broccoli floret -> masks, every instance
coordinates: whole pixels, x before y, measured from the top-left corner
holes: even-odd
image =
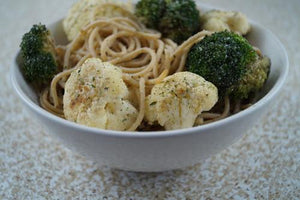
[[[194,34],[198,32],[200,27],[199,12],[193,0],[165,0],[166,4],[166,8],[163,16],[159,25],[159,29],[162,33],[164,37],[170,38],[176,42],[180,44]]]
[[[33,26],[28,33],[24,34],[22,41],[20,45],[21,51],[21,55],[23,59],[23,72],[26,78],[29,82],[44,83],[48,82],[54,75],[57,71],[57,66],[55,48],[54,43],[49,31],[45,25],[38,24]]]
[[[158,29],[158,26],[164,10],[165,6],[164,0],[140,0],[136,5],[135,15],[137,16],[142,23],[146,25],[146,27],[154,29]]]
[[[217,86],[220,96],[223,96],[230,93],[233,85],[237,84],[245,74],[247,70],[247,66],[255,61],[257,57],[257,54],[253,48],[246,39],[239,35],[231,32],[225,31],[221,31],[223,32],[218,32],[206,37],[199,42],[194,45],[190,50],[188,54],[186,65],[187,70],[197,74],[201,76],[212,83]]]
[[[169,38],[180,44],[181,43],[192,35],[198,32],[200,28],[199,11],[196,7],[195,1],[191,0],[140,0],[137,4],[135,12],[136,15],[140,20],[143,23],[149,28],[153,28],[158,30],[162,33],[163,37]]]
[[[244,75],[238,83],[232,88],[232,92],[230,93],[231,97],[235,98],[236,99],[246,99],[250,96],[249,95],[258,91],[262,88],[268,77],[270,69],[271,63],[269,58],[265,56],[264,57],[260,57],[253,63],[249,65],[248,65],[246,73]]]

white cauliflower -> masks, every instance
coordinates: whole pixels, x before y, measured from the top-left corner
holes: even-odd
[[[133,14],[132,15],[134,9],[133,4],[128,3],[124,3],[111,0],[110,1],[106,0],[80,0],[72,6],[63,22],[63,27],[69,41],[73,40],[83,27],[89,24],[91,20],[98,19],[102,17],[125,17],[132,18]]]
[[[91,58],[86,60],[82,66],[76,70],[73,71],[66,83],[65,88],[65,93],[63,98],[64,108],[64,114],[66,119],[88,126],[112,130],[126,130],[133,124],[137,117],[138,113],[136,109],[127,99],[129,91],[126,85],[122,79],[122,73],[119,68],[109,63],[103,62],[97,58]]]
[[[214,32],[218,32],[226,30],[231,31],[232,31],[238,34],[243,35],[247,34],[250,30],[251,27],[245,15],[239,12],[229,11],[212,10],[205,13],[201,16],[202,24],[202,29]]]
[[[150,95],[146,97],[145,118],[150,125],[157,121],[160,125],[165,127],[166,130],[170,130],[191,127],[194,125],[196,118],[202,111],[208,111],[214,106],[218,99],[218,93],[217,89],[214,85],[198,75],[190,72],[179,72],[165,78],[162,82],[153,87]]]

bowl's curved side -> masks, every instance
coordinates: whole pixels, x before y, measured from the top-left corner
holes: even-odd
[[[224,149],[235,142],[244,135],[245,131],[252,127],[253,125],[267,109],[267,106],[262,110],[258,110],[245,117],[239,118],[232,122],[222,126],[213,127],[201,132],[194,131],[190,133],[165,137],[154,137],[150,138],[136,137],[123,137],[113,136],[106,134],[99,134],[88,130],[83,131],[73,126],[69,127],[50,119],[39,113],[34,111],[30,108],[31,111],[40,122],[45,125],[47,132],[57,137],[66,147],[79,153],[102,165],[125,170],[149,172],[171,170],[186,167],[195,164]]]

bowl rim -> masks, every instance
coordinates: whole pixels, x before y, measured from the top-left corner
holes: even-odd
[[[226,124],[230,123],[240,117],[245,117],[251,113],[259,109],[269,102],[277,95],[284,84],[287,78],[289,70],[289,61],[287,52],[284,46],[280,41],[275,34],[274,34],[268,29],[250,19],[249,20],[252,27],[256,27],[262,30],[272,37],[282,51],[282,53],[284,60],[284,65],[282,70],[278,78],[272,88],[263,97],[248,108],[228,117],[215,122],[195,127],[174,130],[162,131],[123,131],[107,130],[98,128],[90,127],[66,120],[54,115],[49,112],[45,110],[37,104],[32,101],[24,92],[19,85],[16,79],[16,74],[19,67],[17,63],[18,52],[13,65],[10,69],[10,79],[13,87],[15,91],[25,104],[33,110],[40,115],[53,121],[56,123],[60,123],[70,128],[75,128],[79,130],[85,134],[89,133],[98,134],[105,136],[115,137],[130,138],[155,138],[175,136],[180,136],[189,134],[196,133],[200,134],[210,129],[220,127]],[[203,4],[207,8],[217,8]]]

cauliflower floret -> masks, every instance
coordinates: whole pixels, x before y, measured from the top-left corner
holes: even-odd
[[[64,112],[66,119],[85,125],[104,129],[117,130],[127,130],[135,121],[138,113],[136,109],[127,99],[129,91],[126,85],[122,79],[122,73],[119,68],[109,63],[103,62],[97,58],[91,58],[86,60],[82,66],[76,70],[73,71],[66,83],[65,88],[65,93],[63,98],[64,108]]]
[[[198,75],[190,72],[179,72],[166,78],[160,83],[153,87],[150,95],[146,97],[145,118],[149,124],[153,124],[156,121],[167,130],[186,128],[194,125],[196,117],[203,111],[208,111],[214,106],[218,99],[218,93],[217,89],[214,85]]]
[[[80,0],[72,6],[63,22],[63,27],[69,41],[73,40],[83,27],[89,24],[93,20],[98,19],[101,17],[124,17],[133,18],[133,13],[132,15],[134,9],[133,4],[114,1],[102,0]]]
[[[232,31],[238,34],[243,35],[247,34],[250,30],[250,28],[251,28],[246,16],[240,12],[228,11],[213,10],[208,12],[207,12],[201,17],[202,23],[202,29],[210,31],[217,32],[223,31],[225,30]]]

